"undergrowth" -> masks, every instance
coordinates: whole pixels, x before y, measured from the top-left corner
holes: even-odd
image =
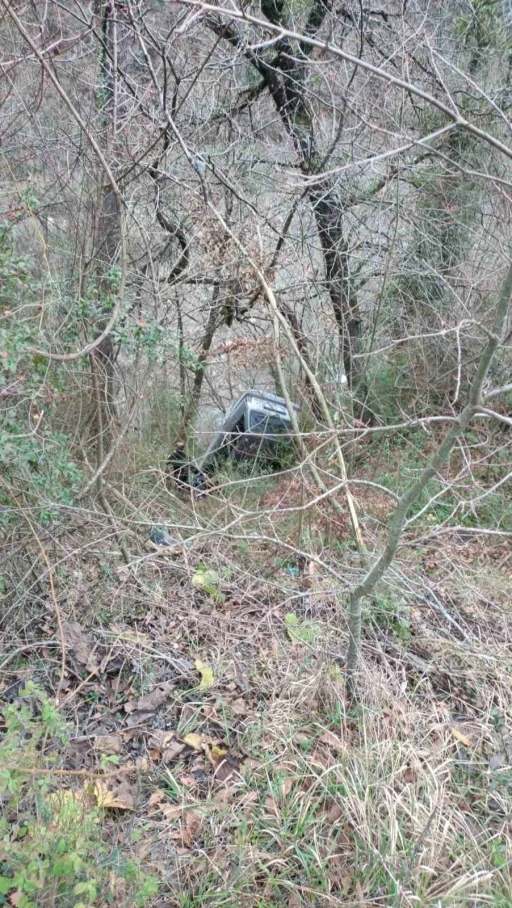
[[[364,613],[361,704],[347,713],[344,684],[347,596],[363,570],[345,520],[331,529],[329,509],[318,506],[300,518],[303,477],[289,470],[280,476],[245,475],[231,465],[218,477],[222,488],[202,499],[166,490],[154,453],[141,442],[108,475],[134,507],[115,502],[132,560],[125,564],[108,520],[96,511],[52,530],[37,525],[41,548],[30,535],[20,556],[12,536],[12,557],[1,592],[11,624],[3,633],[8,662],[1,665],[0,696],[5,704],[0,748],[1,820],[0,904],[34,908],[108,908],[329,908],[345,906],[396,908],[511,908],[512,714],[510,683],[512,625],[507,544],[444,537],[401,552]],[[375,479],[397,492],[421,465],[429,439],[422,430],[391,451],[387,442],[372,443],[354,468],[358,477]],[[360,487],[356,493],[366,540],[378,551],[391,506],[382,491]],[[148,521],[188,542],[167,552],[148,547]],[[428,531],[444,520],[444,500],[420,517],[419,527]],[[65,669],[62,675],[59,617],[65,622]],[[311,552],[311,562],[302,563],[293,547]],[[41,547],[54,565],[50,582]]]
[[[55,905],[64,908],[91,908],[96,905],[144,906],[157,889],[156,877],[143,871],[139,864],[113,846],[105,822],[105,812],[98,800],[93,783],[74,778],[72,773],[59,775],[60,753],[70,740],[71,730],[59,711],[44,693],[29,682],[20,692],[18,701],[3,709],[3,733],[0,745],[0,796],[2,800],[2,815],[0,819],[0,904],[9,904],[21,908]]]

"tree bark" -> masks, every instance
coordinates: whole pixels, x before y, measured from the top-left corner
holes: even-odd
[[[100,192],[94,259],[100,305],[100,314],[94,327],[97,336],[103,332],[110,316],[110,302],[114,277],[112,271],[117,259],[120,241],[121,223],[119,206],[111,186],[107,184],[101,187]],[[108,451],[112,438],[112,425],[117,416],[115,404],[115,370],[116,344],[109,333],[91,354],[92,383],[97,397],[95,409],[95,430],[97,442],[104,452]],[[116,75],[114,71],[112,61],[117,59],[117,29],[115,0],[107,0],[98,4],[98,14],[100,18],[103,43],[101,57],[102,90],[100,105],[105,137],[106,152],[112,156],[112,147],[115,140],[117,105],[115,82]]]
[[[349,255],[343,225],[343,204],[334,187],[323,183],[309,191],[309,197],[312,205],[323,253],[327,286],[340,339],[343,364],[349,387],[352,388],[356,372],[353,355],[360,351],[361,335],[361,321],[357,299],[351,287],[349,264]]]
[[[210,310],[202,341],[197,363],[195,369],[194,379],[190,399],[184,412],[182,429],[184,433],[193,420],[197,411],[204,379],[207,358],[212,344],[215,333],[219,325],[219,315],[217,305],[216,306],[220,293],[220,286],[216,285],[213,290]]]
[[[98,238],[101,244],[96,254],[96,270],[99,274],[99,295],[106,303],[111,293],[112,281],[109,273],[116,260],[119,245],[120,225],[119,213],[113,192],[108,188],[103,188],[100,201],[100,214],[98,220]],[[111,428],[112,421],[117,416],[115,404],[115,367],[116,345],[110,333],[92,352],[96,373],[96,380],[100,397],[96,410],[101,406],[102,414],[101,425],[96,425],[97,438],[101,432],[103,449],[107,451],[110,446],[112,433]],[[110,308],[106,305],[103,313],[99,318],[95,327],[98,334],[103,331],[110,314]]]

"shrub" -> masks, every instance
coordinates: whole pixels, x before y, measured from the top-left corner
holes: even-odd
[[[18,703],[7,706],[3,712],[5,732],[0,745],[0,796],[4,807],[0,821],[0,904],[14,904],[19,908],[41,908],[45,905],[57,905],[61,908],[92,908],[96,905],[123,904],[131,906],[145,905],[157,889],[156,877],[141,871],[137,863],[126,858],[121,861],[106,839],[104,824],[104,810],[97,805],[86,784],[70,788],[55,771],[60,751],[69,737],[68,727],[57,709],[42,692],[28,684]]]

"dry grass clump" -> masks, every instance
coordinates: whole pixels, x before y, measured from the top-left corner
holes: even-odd
[[[343,657],[346,645],[345,590],[317,564],[305,587],[290,566],[290,556],[264,539],[236,532],[229,538],[215,534],[215,504],[202,511],[203,526],[189,529],[190,543],[169,554],[147,548],[145,526],[126,519],[126,536],[133,558],[126,566],[107,520],[90,515],[52,543],[43,539],[52,564],[55,602],[35,545],[13,558],[7,614],[16,618],[4,632],[5,653],[0,693],[11,706],[22,700],[21,688],[31,679],[51,697],[60,689],[60,714],[68,728],[66,744],[59,749],[50,729],[40,739],[41,766],[60,770],[50,782],[51,791],[77,790],[85,778],[100,779],[111,797],[94,804],[105,861],[118,859],[149,873],[145,905],[171,908],[341,906],[511,908],[511,816],[512,770],[510,663],[510,602],[501,566],[477,553],[446,547],[419,578],[418,565],[403,555],[366,616],[360,706],[349,714],[344,705]],[[118,880],[117,905],[131,908],[133,887],[126,873],[108,867],[90,905],[111,905],[113,879]],[[350,551],[325,547],[321,555],[339,572],[360,570]],[[67,640],[63,677],[56,608],[60,618],[75,628]],[[55,883],[41,890],[37,904],[50,905]],[[4,831],[12,826],[11,808],[4,799]],[[59,895],[60,906],[75,905],[72,895]]]

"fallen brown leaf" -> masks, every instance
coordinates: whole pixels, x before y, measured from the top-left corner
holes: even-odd
[[[158,730],[151,730],[151,736],[149,740],[149,747],[162,751],[166,748],[170,746],[175,736],[174,731]]]
[[[184,846],[190,846],[200,831],[202,823],[202,819],[200,815],[189,809],[184,816],[184,821],[181,834],[182,840]]]
[[[246,715],[249,711],[248,707],[243,698],[238,698],[238,699],[230,703],[230,710],[236,715]]]
[[[197,780],[192,776],[188,775],[184,775],[180,777],[180,779],[181,783],[186,786],[190,788],[195,787],[197,784]]]
[[[235,797],[236,789],[230,785],[220,784],[217,789],[213,795],[213,800],[217,803],[223,804],[227,804],[232,801]]]
[[[136,794],[136,788],[126,780],[110,787],[102,780],[98,780],[93,787],[93,794],[99,807],[110,809],[131,810],[135,810]]]
[[[365,897],[363,889],[361,884],[358,880],[355,885],[355,897],[359,902],[363,902]]]
[[[99,735],[94,738],[94,748],[104,755],[113,755],[122,753],[123,747],[122,739],[120,735]]]
[[[185,744],[182,742],[176,740],[168,747],[163,750],[162,755],[162,759],[164,764],[166,765],[176,760],[181,754],[185,748]]]
[[[244,759],[244,768],[251,770],[255,772],[260,769],[263,765],[262,761],[252,757],[248,757]]]
[[[150,712],[139,712],[135,710],[126,716],[125,726],[127,734],[126,740],[128,740],[139,737],[141,727],[145,726],[154,713]],[[136,729],[134,732],[130,733],[130,729]]]
[[[236,774],[238,774],[239,766],[238,762],[232,758],[227,758],[220,761],[217,765],[214,772],[215,780],[220,783],[226,782]]]
[[[62,625],[62,633],[66,647],[72,650],[78,662],[86,667],[90,673],[98,670],[98,665],[96,657],[94,653],[94,646],[88,637],[77,624],[63,620]]]
[[[196,717],[201,711],[196,705],[190,703],[186,703],[183,707],[181,713],[180,719],[182,724],[187,724],[191,721],[195,719]]]
[[[331,755],[326,753],[325,749],[318,747],[308,754],[308,763],[312,766],[317,767],[323,770],[329,767],[332,759]]]
[[[259,801],[259,795],[256,791],[251,791],[242,797],[238,805],[238,809],[243,811],[245,813],[250,813],[251,811]]]
[[[328,730],[324,730],[319,740],[333,749],[339,752],[345,752],[345,746],[342,740],[332,732]]]
[[[88,737],[74,738],[67,744],[65,749],[66,759],[66,768],[77,769],[82,768],[89,763],[89,759],[92,755],[93,749],[93,743]]]
[[[153,712],[160,708],[169,697],[175,686],[174,681],[167,681],[158,685],[149,693],[137,699],[132,699],[125,704],[125,710],[128,714],[134,711],[143,712]]]
[[[293,787],[294,781],[292,777],[288,776],[282,782],[280,786],[280,793],[283,798],[289,794]]]
[[[221,715],[217,712],[214,704],[208,703],[204,703],[201,708],[201,713],[204,718],[209,720],[218,724],[222,724],[224,720]]]
[[[287,904],[288,908],[303,908],[303,902],[293,893],[289,896]]]
[[[154,730],[149,741],[148,753],[152,760],[156,761],[162,758],[164,764],[172,763],[185,749],[186,744],[181,740],[176,737],[175,733],[171,731]]]
[[[264,800],[264,805],[267,812],[274,816],[278,816],[279,813],[277,807],[275,800],[270,795]]]
[[[148,808],[156,808],[156,810],[161,812],[165,819],[169,822],[180,817],[182,814],[184,809],[183,805],[179,805],[170,803],[167,793],[165,791],[157,789],[150,797],[148,801]],[[153,815],[154,811],[148,815]]]
[[[167,793],[160,789],[155,790],[150,796],[148,800],[148,804],[150,807],[161,804],[167,800]]]
[[[333,803],[330,808],[326,811],[325,816],[326,820],[331,823],[335,823],[340,819],[343,814],[342,809],[339,804]]]
[[[182,815],[184,809],[182,805],[171,804],[169,803],[167,804],[161,804],[161,810],[163,815],[165,819],[169,822],[178,818]]]

